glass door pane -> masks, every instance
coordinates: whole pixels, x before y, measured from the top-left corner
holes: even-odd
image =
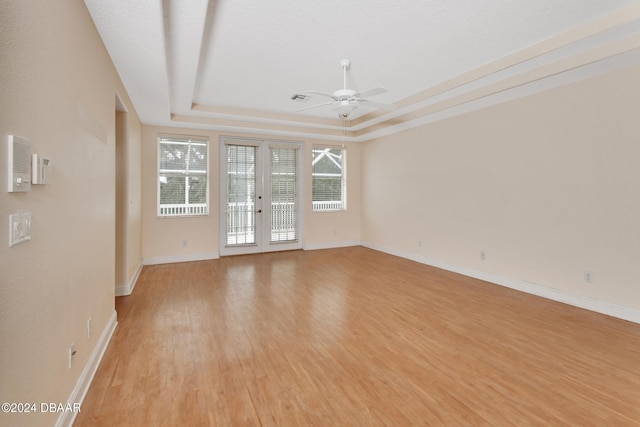
[[[270,154],[271,161],[270,165],[271,199],[270,243],[290,242],[294,242],[298,240],[298,207],[297,168],[298,162],[297,158],[298,150],[294,148],[276,148],[270,147]]]
[[[225,217],[226,221],[225,246],[256,245],[258,233],[256,217],[257,210],[256,201],[258,153],[258,147],[254,146],[234,145],[226,145],[226,208]]]

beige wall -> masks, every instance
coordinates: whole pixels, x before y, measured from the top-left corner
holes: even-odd
[[[132,286],[141,265],[142,219],[142,190],[141,151],[142,127],[134,111],[118,111],[116,115],[116,230],[116,287]]]
[[[143,126],[143,152],[142,156],[143,186],[143,210],[142,255],[146,263],[174,259],[189,259],[215,257],[219,254],[219,142],[220,136],[239,136],[251,138],[259,138],[255,135],[243,135],[190,129]],[[171,218],[157,218],[157,139],[159,135],[173,135],[205,137],[210,141],[210,215],[205,217]],[[306,158],[304,182],[305,212],[304,242],[305,247],[316,248],[357,243],[361,239],[360,220],[360,144],[355,143],[346,144],[348,160],[348,186],[347,190],[348,210],[343,212],[320,213],[311,211],[311,148],[314,143],[328,143],[310,140],[303,141]],[[264,135],[264,139],[282,139]],[[187,247],[183,246],[184,239],[188,241]],[[340,143],[329,143],[334,146]]]
[[[67,402],[101,334],[114,314],[115,261],[115,95],[120,94],[129,111],[131,147],[133,147],[140,125],[82,0],[64,0],[49,2],[30,0],[3,0],[0,16],[0,55],[2,75],[0,79],[0,175],[2,179],[0,189],[0,365],[0,397],[3,402]],[[53,166],[53,184],[33,186],[29,193],[6,193],[6,143],[9,133],[30,140],[33,151],[51,159]],[[32,213],[32,241],[8,248],[8,215],[19,210]],[[28,426],[53,425],[59,414],[0,415],[0,424]],[[77,350],[73,369],[67,367],[67,351],[72,342]],[[93,321],[92,336],[87,338],[87,318]],[[133,216],[140,201],[132,194],[134,209],[130,212]]]
[[[640,310],[640,271],[637,267],[640,256],[640,120],[640,68],[634,67],[604,75],[369,142],[363,145],[362,210],[363,241],[414,257],[429,259],[468,269],[486,272]],[[594,283],[584,283],[584,271],[592,271]],[[486,255],[484,262],[479,258],[482,250]]]

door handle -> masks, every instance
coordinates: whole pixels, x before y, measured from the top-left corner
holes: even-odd
[[[261,213],[263,211],[261,209],[256,211],[257,213]]]

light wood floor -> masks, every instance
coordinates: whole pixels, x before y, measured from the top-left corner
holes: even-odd
[[[118,326],[74,426],[407,426],[412,425],[615,426],[640,425],[640,325],[585,311],[363,248],[354,248],[230,257],[217,260],[145,267],[132,296],[117,298]]]

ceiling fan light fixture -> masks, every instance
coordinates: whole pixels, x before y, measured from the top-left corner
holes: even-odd
[[[357,104],[351,103],[347,101],[343,101],[339,107],[334,110],[338,110],[338,114],[340,118],[346,118],[357,108]]]

